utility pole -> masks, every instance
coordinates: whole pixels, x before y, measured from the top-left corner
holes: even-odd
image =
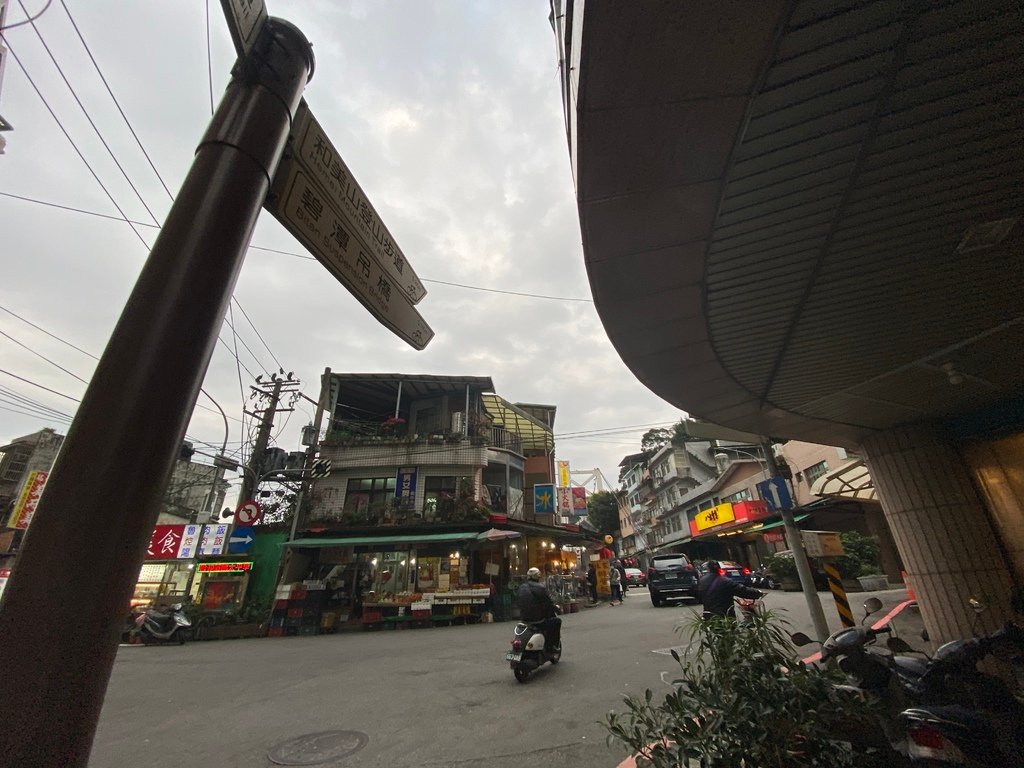
[[[319,437],[324,412],[327,410],[330,390],[331,376],[331,370],[328,366],[324,371],[321,381],[321,391],[315,414],[312,433],[312,440],[307,448],[302,470],[302,476],[299,493],[297,494],[290,533],[289,541],[294,540],[304,499],[308,492],[311,472],[319,446]]]
[[[264,454],[268,446],[271,433],[278,408],[284,380],[272,373],[271,378],[272,382],[269,391],[264,387],[252,387],[261,398],[268,397],[270,401],[265,409],[256,413],[261,416],[261,422],[247,467],[244,471],[238,502],[239,506],[252,498],[257,489],[258,482],[263,470]]]
[[[803,547],[802,538],[791,509],[786,508],[780,510],[787,541],[792,552],[810,616],[813,622],[817,639],[823,640],[830,635],[806,553]],[[774,456],[770,440],[765,439],[761,445],[769,475],[774,478],[780,475]]]
[[[4,665],[4,694],[0,699],[0,751],[4,764],[21,768],[86,768],[122,626],[160,505],[258,217],[279,164],[314,61],[310,43],[296,27],[281,19],[267,19],[235,68],[232,79],[195,154],[195,158],[92,377],[51,472],[0,605],[0,656]],[[60,617],[75,617],[73,631]]]

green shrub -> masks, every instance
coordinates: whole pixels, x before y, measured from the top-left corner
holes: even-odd
[[[766,568],[770,571],[772,575],[779,579],[786,578],[798,578],[798,574],[795,560],[792,556],[772,555],[768,555],[763,561]]]
[[[844,578],[873,575],[882,573],[879,564],[879,546],[877,540],[873,537],[853,531],[840,533],[840,537],[845,554],[835,560],[835,564]]]
[[[672,682],[673,690],[658,703],[649,689],[642,698],[625,698],[625,713],[610,712],[603,724],[607,730],[609,743],[626,747],[631,754],[639,755],[638,765],[662,768],[697,765],[721,768],[798,768],[869,765],[873,759],[841,737],[852,729],[877,730],[874,706],[833,687],[846,679],[837,668],[813,669],[799,661],[784,629],[785,624],[770,612],[756,616],[750,624],[738,624],[734,619],[696,619],[689,628],[689,638],[685,654],[671,653],[680,666],[680,676]]]

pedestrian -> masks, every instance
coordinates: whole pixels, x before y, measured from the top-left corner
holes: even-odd
[[[595,605],[598,601],[597,592],[597,575],[595,567],[592,563],[588,563],[587,579],[590,595],[591,603]]]
[[[620,605],[622,602],[622,576],[620,570],[613,564],[610,570],[610,578],[612,594],[610,604],[614,606],[617,601]]]
[[[628,582],[625,567],[621,560],[617,559],[613,562],[613,567],[619,570],[621,577],[621,583],[622,595],[625,596],[628,590]]]

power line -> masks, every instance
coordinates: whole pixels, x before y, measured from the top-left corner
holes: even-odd
[[[0,334],[14,343],[53,366],[66,373],[84,384],[88,384],[88,381],[41,354],[27,345],[19,341],[0,329]]]
[[[98,128],[59,64],[35,23],[32,21],[32,27],[43,47],[86,119],[137,198],[155,223],[159,222],[128,175]],[[23,0],[17,0],[23,11],[25,10]]]
[[[206,0],[205,7],[206,35],[206,42],[208,66],[208,76],[211,116],[215,111],[212,66],[211,32],[210,25],[210,0]]]
[[[96,181],[120,214],[123,220],[127,222],[148,252],[151,248],[128,218],[78,147],[40,90],[11,45],[9,40],[4,35],[0,35],[4,40],[9,51],[30,84],[66,138]]]
[[[79,404],[79,399],[70,396],[63,393],[44,386],[25,378],[12,373],[4,369],[0,369],[0,373],[2,373],[29,384],[49,392],[68,399]]]
[[[4,32],[11,29],[31,23],[41,17],[48,9],[52,2],[52,0],[48,0],[44,6],[35,16],[31,16],[25,20],[12,24],[10,24],[0,28],[0,33]],[[24,4],[18,3],[22,6],[22,10],[28,15],[24,8]]]
[[[536,294],[525,292],[516,292],[425,278],[421,278],[422,282],[435,283],[477,291],[516,295],[521,297],[560,301],[579,302],[592,302],[592,299],[573,297],[561,297]],[[7,192],[0,191],[0,196],[8,197],[22,201],[67,211],[122,222],[126,219],[94,211],[54,203]],[[317,261],[314,257],[299,253],[250,244],[251,249],[313,261]],[[134,220],[130,222],[140,226],[154,227],[154,225]]]
[[[234,296],[232,296],[232,300],[240,310],[252,329],[268,351],[280,370],[283,371],[284,367],[263,338],[246,311]]]
[[[93,64],[96,71],[137,144],[169,197],[173,199],[173,195],[153,162],[134,129],[109,85],[90,49],[69,10],[65,2],[61,0],[62,5],[86,52]]]

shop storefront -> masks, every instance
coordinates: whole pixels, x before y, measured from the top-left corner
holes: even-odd
[[[515,594],[531,566],[541,568],[554,595],[568,604],[586,584],[580,575],[581,551],[561,542],[559,530],[545,536],[493,528],[486,531],[458,531],[434,533],[300,539],[286,544],[289,552],[284,581],[272,619],[295,631],[282,634],[298,634],[298,624],[288,623],[298,607],[284,604],[297,590],[304,590],[304,620],[311,625],[310,604],[316,600],[321,630],[326,631],[347,622],[361,621],[365,626],[411,627],[444,624],[465,624],[514,618]]]
[[[695,513],[689,520],[691,539],[687,546],[687,551],[691,557],[701,559],[712,558],[735,561],[753,568],[759,566],[762,555],[768,551],[760,533],[771,526],[778,518],[768,511],[766,503],[762,500],[746,500],[738,502],[725,502]]]
[[[227,550],[230,526],[223,524],[204,525],[196,524],[156,525],[153,531],[131,601],[132,609],[206,598],[206,584],[211,582],[207,573],[214,574],[218,571],[203,572],[204,559],[222,557]],[[230,598],[234,600],[232,607],[238,607],[244,597],[244,588],[238,592],[225,585],[210,588],[210,600],[219,605],[227,604]]]
[[[194,569],[193,582],[189,593],[193,603],[206,611],[217,612],[238,610],[243,604],[253,566],[252,560],[221,561],[199,562]]]

